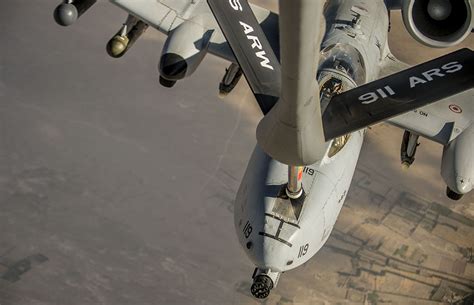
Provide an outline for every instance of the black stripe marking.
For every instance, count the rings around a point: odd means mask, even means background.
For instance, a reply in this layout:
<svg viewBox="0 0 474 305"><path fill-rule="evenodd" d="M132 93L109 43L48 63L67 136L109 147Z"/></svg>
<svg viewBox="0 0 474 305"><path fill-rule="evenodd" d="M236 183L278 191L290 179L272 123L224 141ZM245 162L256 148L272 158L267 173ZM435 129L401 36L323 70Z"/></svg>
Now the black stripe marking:
<svg viewBox="0 0 474 305"><path fill-rule="evenodd" d="M279 237L279 235L283 226L283 223L285 222L281 221L280 220L279 228L278 226L277 232L275 236L275 237Z"/></svg>
<svg viewBox="0 0 474 305"><path fill-rule="evenodd" d="M266 216L276 219L285 223L293 226L299 229L300 229L300 226L297 224L287 221L282 218L275 215L269 214L270 213L265 213Z"/></svg>
<svg viewBox="0 0 474 305"><path fill-rule="evenodd" d="M287 241L280 238L263 232L259 232L259 235L273 239L278 241L290 247L292 247L292 244Z"/></svg>

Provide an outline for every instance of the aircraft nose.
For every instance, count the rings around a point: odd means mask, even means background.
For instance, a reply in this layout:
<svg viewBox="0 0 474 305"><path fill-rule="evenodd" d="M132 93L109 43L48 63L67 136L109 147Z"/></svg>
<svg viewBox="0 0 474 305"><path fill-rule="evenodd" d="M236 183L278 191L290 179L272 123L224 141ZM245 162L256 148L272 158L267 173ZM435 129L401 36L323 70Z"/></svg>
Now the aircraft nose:
<svg viewBox="0 0 474 305"><path fill-rule="evenodd" d="M254 258L254 262L259 268L272 270L281 272L293 268L293 262L292 255L295 245L295 239L298 239L300 229L297 225L284 221L278 217L267 214L264 221L260 227L255 227L256 231L255 242L253 249Z"/></svg>
<svg viewBox="0 0 474 305"><path fill-rule="evenodd" d="M287 263L289 255L290 248L286 246L278 244L279 243L267 239L266 237L261 246L257 246L254 252L254 261L255 265L262 269L270 269L274 271L285 271L289 267Z"/></svg>
<svg viewBox="0 0 474 305"><path fill-rule="evenodd" d="M465 194L471 191L472 189L472 183L469 179L459 176L456 179L456 187L459 193L461 194Z"/></svg>

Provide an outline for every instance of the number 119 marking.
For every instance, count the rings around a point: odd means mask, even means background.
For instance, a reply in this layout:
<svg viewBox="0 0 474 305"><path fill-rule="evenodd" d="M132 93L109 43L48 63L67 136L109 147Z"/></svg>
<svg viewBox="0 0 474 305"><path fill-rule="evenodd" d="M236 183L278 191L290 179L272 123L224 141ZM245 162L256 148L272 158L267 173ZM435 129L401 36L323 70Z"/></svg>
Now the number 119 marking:
<svg viewBox="0 0 474 305"><path fill-rule="evenodd" d="M299 251L298 258L299 258L305 255L307 252L309 248L309 244L308 243L302 246L300 246Z"/></svg>
<svg viewBox="0 0 474 305"><path fill-rule="evenodd" d="M253 230L253 229L249 221L248 220L243 229L243 231L245 238L249 238L249 237L251 234Z"/></svg>

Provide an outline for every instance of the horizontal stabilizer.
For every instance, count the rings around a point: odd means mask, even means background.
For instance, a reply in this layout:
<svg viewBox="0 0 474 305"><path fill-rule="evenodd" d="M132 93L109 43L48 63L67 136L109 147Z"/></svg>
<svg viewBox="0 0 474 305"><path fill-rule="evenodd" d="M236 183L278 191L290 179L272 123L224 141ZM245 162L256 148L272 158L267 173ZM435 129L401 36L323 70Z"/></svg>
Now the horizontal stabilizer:
<svg viewBox="0 0 474 305"><path fill-rule="evenodd" d="M232 0L228 1L216 0L208 0L208 3L242 70L252 90L263 113L266 114L275 104L279 98L281 81L280 64L276 56L261 27L246 0Z"/></svg>
<svg viewBox="0 0 474 305"><path fill-rule="evenodd" d="M371 125L409 111L413 110L474 87L474 51L465 48L378 80L334 96L331 100L323 114L323 120L325 139L329 140Z"/></svg>

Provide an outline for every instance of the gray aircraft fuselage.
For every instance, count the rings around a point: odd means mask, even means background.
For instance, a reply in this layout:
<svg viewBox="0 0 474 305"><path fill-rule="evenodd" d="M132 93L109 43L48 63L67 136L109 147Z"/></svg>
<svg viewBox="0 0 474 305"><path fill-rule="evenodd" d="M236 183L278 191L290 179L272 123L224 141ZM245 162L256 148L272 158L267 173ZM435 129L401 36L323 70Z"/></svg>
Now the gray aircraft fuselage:
<svg viewBox="0 0 474 305"><path fill-rule="evenodd" d="M334 154L337 146L335 141L327 143L326 154L322 160L304 168L303 173L303 186L306 197L302 205L292 204L281 192L287 182L287 166L269 157L257 146L253 153L236 197L234 213L235 226L239 241L247 255L258 268L273 276L274 283L278 280L279 273L292 269L304 263L320 250L330 235L348 192L363 142L365 130L361 130L351 134L342 141L343 147ZM379 75L380 63L387 49L388 12L382 0L367 1L355 0L348 1L334 0L329 2L325 12L326 24L326 33L323 40L318 80L321 86L328 79L333 78L341 80L345 90L376 79Z"/></svg>

